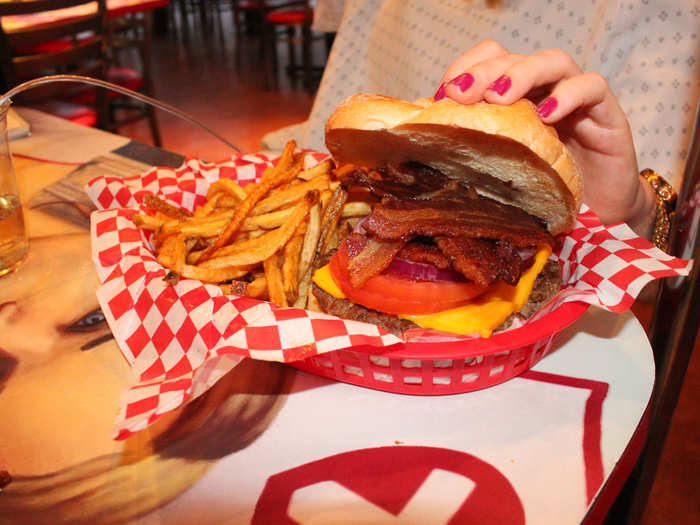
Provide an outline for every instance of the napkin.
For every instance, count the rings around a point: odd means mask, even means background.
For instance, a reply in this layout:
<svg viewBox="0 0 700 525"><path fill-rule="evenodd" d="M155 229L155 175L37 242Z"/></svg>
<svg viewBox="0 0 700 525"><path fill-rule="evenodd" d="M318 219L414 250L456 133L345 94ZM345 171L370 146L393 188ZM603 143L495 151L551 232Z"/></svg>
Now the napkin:
<svg viewBox="0 0 700 525"><path fill-rule="evenodd" d="M136 382L123 394L113 436L120 440L147 427L161 416L204 392L245 357L288 363L328 352L361 346L379 348L400 347L405 341L376 326L295 308L284 308L252 298L223 295L220 287L184 278L172 287L162 279L168 271L157 261L147 233L134 225L133 216L145 210L141 202L146 193L157 194L173 204L192 210L205 202L208 187L221 177L231 178L242 184L255 180L276 160L262 154L245 154L214 165L191 157L179 168L153 168L140 175L124 178L105 176L91 180L85 190L98 208L91 216L92 257L101 283L96 294L114 337L133 370ZM563 238L562 249L553 255L561 262L564 287L538 318L565 302L580 301L615 312L627 311L644 285L659 277L688 275L692 262L672 257L638 236L623 223L604 226L591 210L583 206L572 232ZM445 334L421 329L420 342L445 341ZM310 152L306 159L309 164L321 161L327 155ZM452 340L467 340L475 336L454 336Z"/></svg>

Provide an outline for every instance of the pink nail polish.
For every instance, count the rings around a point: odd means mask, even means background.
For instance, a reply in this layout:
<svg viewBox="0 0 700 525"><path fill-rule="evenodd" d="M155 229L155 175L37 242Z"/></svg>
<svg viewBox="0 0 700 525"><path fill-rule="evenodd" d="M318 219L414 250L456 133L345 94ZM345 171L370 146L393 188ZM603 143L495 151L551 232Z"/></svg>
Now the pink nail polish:
<svg viewBox="0 0 700 525"><path fill-rule="evenodd" d="M445 88L445 83L444 83L440 85L440 86L433 97L436 102L441 100L445 98L446 97Z"/></svg>
<svg viewBox="0 0 700 525"><path fill-rule="evenodd" d="M488 88L501 96L505 94L511 86L512 83L511 78L505 75L502 75Z"/></svg>
<svg viewBox="0 0 700 525"><path fill-rule="evenodd" d="M549 116L557 107L558 103L556 99L552 97L548 97L543 101L539 104L536 110L537 113L540 117L545 118Z"/></svg>
<svg viewBox="0 0 700 525"><path fill-rule="evenodd" d="M455 85L459 88L461 92L464 92L472 86L474 82L474 78L473 75L467 72L464 72L456 77L449 81L449 84Z"/></svg>

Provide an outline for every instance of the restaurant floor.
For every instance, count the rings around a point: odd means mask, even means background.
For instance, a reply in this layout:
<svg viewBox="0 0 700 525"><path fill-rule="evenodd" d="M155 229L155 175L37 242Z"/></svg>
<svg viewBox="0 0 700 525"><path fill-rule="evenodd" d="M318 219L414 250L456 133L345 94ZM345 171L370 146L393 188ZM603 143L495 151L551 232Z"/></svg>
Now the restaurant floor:
<svg viewBox="0 0 700 525"><path fill-rule="evenodd" d="M220 19L204 29L196 16L183 25L178 18L176 26L155 37L153 48L153 75L157 97L189 113L224 136L246 153L258 150L261 137L267 132L304 119L311 107L313 96L281 74L278 90L266 90L258 43L254 36L247 36L242 40L240 68L236 64L236 41L230 11L223 11ZM673 421L642 525L679 525L700 524L700 499L696 496L700 485L700 387L700 356L696 347ZM232 151L193 126L172 116L158 113L164 149L213 161L225 159ZM121 129L121 133L146 143L152 143L146 123L140 122ZM325 52L322 39L314 47L315 62L322 62ZM649 319L648 309L639 308L635 311L644 323ZM279 46L282 53L287 46ZM281 63L287 58L282 54Z"/></svg>

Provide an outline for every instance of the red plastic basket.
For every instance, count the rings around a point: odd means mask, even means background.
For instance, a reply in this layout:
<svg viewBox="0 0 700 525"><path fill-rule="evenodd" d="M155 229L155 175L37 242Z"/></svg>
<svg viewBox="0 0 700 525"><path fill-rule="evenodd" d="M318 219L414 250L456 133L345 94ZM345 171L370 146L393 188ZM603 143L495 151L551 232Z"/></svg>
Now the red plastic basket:
<svg viewBox="0 0 700 525"><path fill-rule="evenodd" d="M590 305L580 302L566 302L541 318L516 329L494 334L490 338L438 343L432 342L407 342L383 352L373 347L363 346L326 353L289 364L299 369L325 377L356 385L390 392L417 395L439 395L469 392L496 385L515 377L531 368L548 352L557 334L583 314Z"/></svg>

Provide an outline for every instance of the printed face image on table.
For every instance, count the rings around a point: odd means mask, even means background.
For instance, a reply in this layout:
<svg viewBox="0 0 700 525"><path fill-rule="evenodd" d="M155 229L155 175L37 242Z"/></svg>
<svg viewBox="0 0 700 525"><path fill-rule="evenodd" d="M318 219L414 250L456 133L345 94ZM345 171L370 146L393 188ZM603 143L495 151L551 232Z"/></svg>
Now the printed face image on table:
<svg viewBox="0 0 700 525"><path fill-rule="evenodd" d="M218 459L248 445L264 431L283 403L292 371L282 367L249 360L242 362L200 398L166 415L149 428L124 441L115 441L111 435L122 393L130 383L129 366L113 340L95 297L98 281L90 255L89 235L85 233L31 239L29 255L21 270L3 277L0 286L0 418L3 422L0 437L0 471L6 471L11 479L0 497L0 516L11 517L11 523L68 523L93 520L115 522L130 519L162 506L203 476Z"/></svg>

